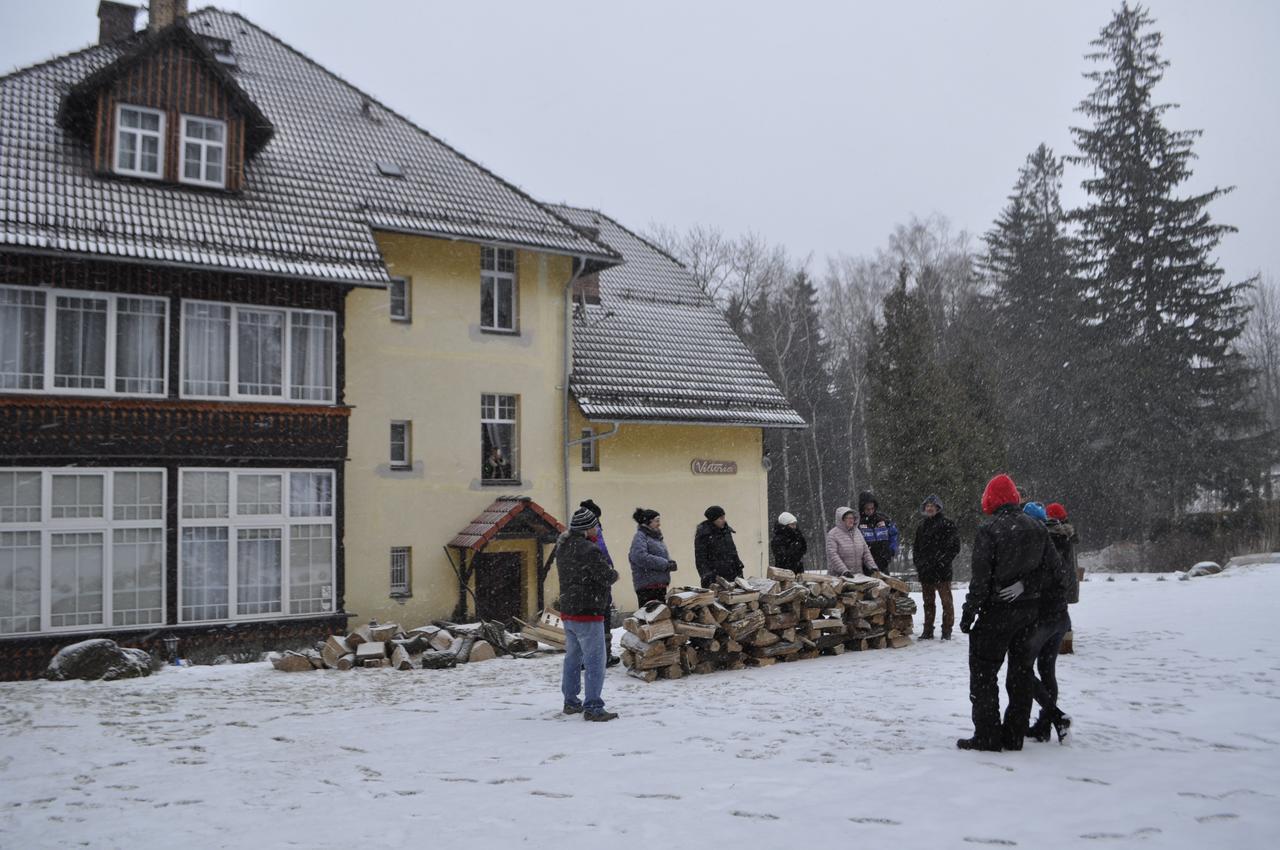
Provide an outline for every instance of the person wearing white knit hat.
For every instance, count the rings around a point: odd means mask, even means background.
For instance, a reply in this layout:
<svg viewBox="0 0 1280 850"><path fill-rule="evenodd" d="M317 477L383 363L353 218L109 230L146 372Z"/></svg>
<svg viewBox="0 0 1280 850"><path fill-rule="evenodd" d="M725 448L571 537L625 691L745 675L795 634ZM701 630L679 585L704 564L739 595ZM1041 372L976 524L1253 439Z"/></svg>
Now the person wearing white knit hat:
<svg viewBox="0 0 1280 850"><path fill-rule="evenodd" d="M774 565L779 568L799 572L803 571L802 561L807 551L807 542L798 525L798 519L793 513L783 511L778 517L770 543L771 551L774 557Z"/></svg>

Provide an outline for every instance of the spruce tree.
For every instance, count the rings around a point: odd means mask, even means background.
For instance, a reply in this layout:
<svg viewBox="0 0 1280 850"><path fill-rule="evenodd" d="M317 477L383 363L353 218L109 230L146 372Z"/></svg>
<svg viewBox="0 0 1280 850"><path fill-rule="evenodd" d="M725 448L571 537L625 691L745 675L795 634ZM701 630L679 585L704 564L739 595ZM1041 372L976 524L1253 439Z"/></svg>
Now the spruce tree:
<svg viewBox="0 0 1280 850"><path fill-rule="evenodd" d="M1250 439L1256 418L1244 407L1251 375L1234 346L1244 327L1247 311L1240 298L1247 284L1227 282L1214 254L1222 238L1235 228L1212 221L1207 207L1231 189L1181 194L1192 173L1193 144L1200 131L1170 129L1163 123L1173 104L1156 102L1155 91L1169 63L1161 56L1162 39L1146 9L1125 3L1101 33L1087 58L1101 66L1086 75L1096 87L1078 108L1093 124L1072 129L1079 153L1073 160L1091 171L1082 184L1091 200L1076 216L1086 248L1098 336L1109 367L1092 382L1102 406L1094 454L1088 461L1106 474L1108 486L1092 495L1105 503L1114 534L1147 533L1155 517L1175 515L1203 487L1234 489L1259 461Z"/></svg>

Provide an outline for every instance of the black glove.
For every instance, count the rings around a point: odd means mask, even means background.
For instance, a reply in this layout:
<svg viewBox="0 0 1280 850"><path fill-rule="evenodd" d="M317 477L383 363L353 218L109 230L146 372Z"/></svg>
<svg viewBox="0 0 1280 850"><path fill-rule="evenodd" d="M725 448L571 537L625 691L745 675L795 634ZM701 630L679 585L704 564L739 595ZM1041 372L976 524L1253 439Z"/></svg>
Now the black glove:
<svg viewBox="0 0 1280 850"><path fill-rule="evenodd" d="M973 617L966 613L962 617L960 627L961 632L965 634L969 634L973 624Z"/></svg>
<svg viewBox="0 0 1280 850"><path fill-rule="evenodd" d="M668 560L668 571L673 572L677 570L677 562L673 560Z"/></svg>

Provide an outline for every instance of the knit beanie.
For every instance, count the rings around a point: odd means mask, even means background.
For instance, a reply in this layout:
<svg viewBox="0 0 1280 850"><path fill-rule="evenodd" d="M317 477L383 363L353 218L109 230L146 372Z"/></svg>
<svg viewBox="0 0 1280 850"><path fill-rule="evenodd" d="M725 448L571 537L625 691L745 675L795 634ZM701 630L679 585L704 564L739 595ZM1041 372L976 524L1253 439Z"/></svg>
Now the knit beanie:
<svg viewBox="0 0 1280 850"><path fill-rule="evenodd" d="M708 521L713 521L726 515L725 509L717 505L709 506L704 512L704 515Z"/></svg>
<svg viewBox="0 0 1280 850"><path fill-rule="evenodd" d="M599 507L593 500L589 499L580 502L580 507L588 510L594 513L598 521L602 516L602 511Z"/></svg>
<svg viewBox="0 0 1280 850"><path fill-rule="evenodd" d="M1068 514L1064 506L1060 503L1055 502L1049 504L1046 509L1048 517L1059 522L1066 522L1068 518Z"/></svg>
<svg viewBox="0 0 1280 850"><path fill-rule="evenodd" d="M1024 506L1024 513L1042 522L1046 522L1048 518L1045 507L1041 502L1031 501Z"/></svg>
<svg viewBox="0 0 1280 850"><path fill-rule="evenodd" d="M943 502L937 495L931 494L925 498L921 506L922 513L927 505L932 504L936 506L939 512L943 512Z"/></svg>
<svg viewBox="0 0 1280 850"><path fill-rule="evenodd" d="M661 515L658 512L651 509L640 508L636 508L633 514L633 520L639 525L648 525L655 518Z"/></svg>
<svg viewBox="0 0 1280 850"><path fill-rule="evenodd" d="M985 514L993 514L999 507L1009 504L1017 504L1021 501L1014 481L1006 474L1002 473L992 478L986 487L982 499L982 509Z"/></svg>
<svg viewBox="0 0 1280 850"><path fill-rule="evenodd" d="M569 524L569 531L584 533L593 529L598 525L599 519L597 515L588 508L581 508L574 513Z"/></svg>
<svg viewBox="0 0 1280 850"><path fill-rule="evenodd" d="M784 526L788 526L799 521L796 516L789 512L783 512L778 516L777 521L778 524Z"/></svg>

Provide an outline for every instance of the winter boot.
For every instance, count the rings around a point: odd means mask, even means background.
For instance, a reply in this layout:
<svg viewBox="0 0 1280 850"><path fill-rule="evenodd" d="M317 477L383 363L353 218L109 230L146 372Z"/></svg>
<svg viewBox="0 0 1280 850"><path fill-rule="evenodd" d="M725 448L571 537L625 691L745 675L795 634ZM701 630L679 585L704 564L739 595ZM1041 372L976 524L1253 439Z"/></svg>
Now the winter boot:
<svg viewBox="0 0 1280 850"><path fill-rule="evenodd" d="M582 705L576 705L568 703L565 703L563 707L563 713L566 715L571 715L583 713L584 709Z"/></svg>
<svg viewBox="0 0 1280 850"><path fill-rule="evenodd" d="M612 667L616 666L621 663L621 658L618 656L610 655L607 659L606 663L606 667Z"/></svg>
<svg viewBox="0 0 1280 850"><path fill-rule="evenodd" d="M1003 749L1000 744L995 742L985 741L976 737L965 739L958 739L956 743L958 749L965 750L999 752Z"/></svg>
<svg viewBox="0 0 1280 850"><path fill-rule="evenodd" d="M1053 724L1055 730L1060 744L1066 744L1070 736L1071 718L1065 714L1060 714L1060 716Z"/></svg>
<svg viewBox="0 0 1280 850"><path fill-rule="evenodd" d="M923 631L918 640L930 640L934 639L934 635L932 629L928 629Z"/></svg>
<svg viewBox="0 0 1280 850"><path fill-rule="evenodd" d="M1051 736L1051 721L1047 715L1041 714L1029 729L1027 735L1040 743L1044 743L1049 741Z"/></svg>
<svg viewBox="0 0 1280 850"><path fill-rule="evenodd" d="M950 631L944 631L941 636L942 641L949 641L952 639L952 635Z"/></svg>
<svg viewBox="0 0 1280 850"><path fill-rule="evenodd" d="M606 722L615 719L620 715L601 709L584 713L582 718L586 721L599 722Z"/></svg>

